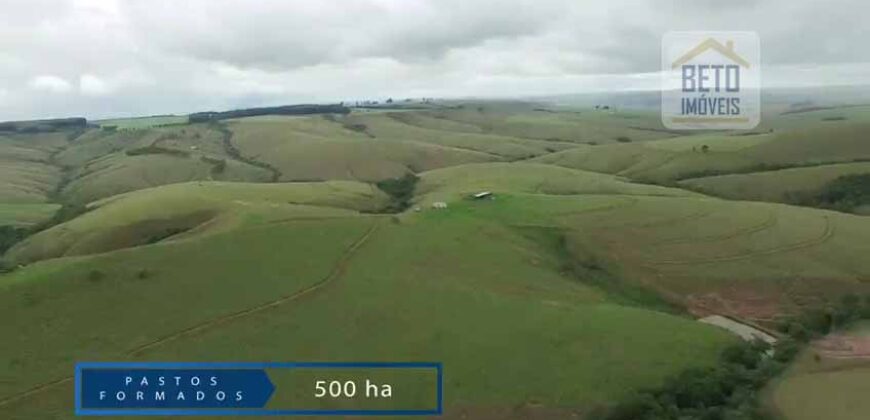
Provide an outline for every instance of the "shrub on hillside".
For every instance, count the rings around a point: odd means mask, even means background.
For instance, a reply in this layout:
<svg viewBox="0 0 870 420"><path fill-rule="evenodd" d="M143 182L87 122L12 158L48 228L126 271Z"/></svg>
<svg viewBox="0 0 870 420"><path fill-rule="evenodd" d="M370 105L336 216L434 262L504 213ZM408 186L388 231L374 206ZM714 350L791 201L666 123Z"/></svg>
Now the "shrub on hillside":
<svg viewBox="0 0 870 420"><path fill-rule="evenodd" d="M400 178L389 179L378 182L376 186L391 197L391 202L383 211L387 213L397 213L407 209L410 205L410 199L412 198L414 189L419 179L414 173L408 173Z"/></svg>
<svg viewBox="0 0 870 420"><path fill-rule="evenodd" d="M827 184L816 197L817 202L823 206L845 211L850 211L856 207L870 203L870 174L858 174L844 175L837 178Z"/></svg>
<svg viewBox="0 0 870 420"><path fill-rule="evenodd" d="M88 211L87 207L81 204L64 204L52 217L52 218L35 226L30 234L47 229L58 224L63 223L76 217Z"/></svg>
<svg viewBox="0 0 870 420"><path fill-rule="evenodd" d="M158 146L152 145L134 149L132 149L125 151L125 155L132 156L154 154L161 154L179 157L185 157L185 158L190 156L190 152L182 150L166 148Z"/></svg>
<svg viewBox="0 0 870 420"><path fill-rule="evenodd" d="M343 127L349 130L359 132L364 132L367 130L367 126L365 124L359 123L344 123Z"/></svg>
<svg viewBox="0 0 870 420"><path fill-rule="evenodd" d="M95 283L101 282L105 277L105 273L99 270L95 269L88 272L88 276L87 277L88 281Z"/></svg>
<svg viewBox="0 0 870 420"><path fill-rule="evenodd" d="M342 127L348 130L364 134L370 138L375 138L375 135L368 131L368 126L362 123L355 123L343 122Z"/></svg>
<svg viewBox="0 0 870 420"><path fill-rule="evenodd" d="M225 171L227 163L225 159L215 158L203 155L200 159L204 162L212 165L211 173L213 177L214 176L222 174Z"/></svg>
<svg viewBox="0 0 870 420"><path fill-rule="evenodd" d="M15 244L28 235L29 229L20 227L10 226L0 226L0 255L1 255Z"/></svg>
<svg viewBox="0 0 870 420"><path fill-rule="evenodd" d="M823 335L843 329L856 321L870 319L870 295L864 296L863 300L859 295L847 294L842 297L838 303L819 308L813 308L780 323L778 329L796 342L805 342Z"/></svg>

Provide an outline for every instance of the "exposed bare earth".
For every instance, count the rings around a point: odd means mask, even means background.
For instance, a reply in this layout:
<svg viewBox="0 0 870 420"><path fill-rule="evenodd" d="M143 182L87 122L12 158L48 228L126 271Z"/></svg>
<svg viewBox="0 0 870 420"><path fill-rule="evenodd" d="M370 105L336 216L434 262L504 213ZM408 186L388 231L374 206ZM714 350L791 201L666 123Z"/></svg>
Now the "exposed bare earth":
<svg viewBox="0 0 870 420"><path fill-rule="evenodd" d="M831 334L812 343L812 346L815 351L825 357L843 359L865 359L870 358L870 336L860 336L845 334Z"/></svg>

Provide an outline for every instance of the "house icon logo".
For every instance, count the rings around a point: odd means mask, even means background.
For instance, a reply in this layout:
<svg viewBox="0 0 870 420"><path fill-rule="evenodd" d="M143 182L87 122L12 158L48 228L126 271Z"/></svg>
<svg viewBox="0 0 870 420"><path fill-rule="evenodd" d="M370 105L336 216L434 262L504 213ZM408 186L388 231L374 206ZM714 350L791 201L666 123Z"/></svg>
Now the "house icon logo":
<svg viewBox="0 0 870 420"><path fill-rule="evenodd" d="M708 38L702 42L679 58L672 64L672 69L675 69L689 62L694 58L711 49L726 57L743 67L750 68L751 64L734 51L734 44L733 40L728 40L724 46L713 38Z"/></svg>
<svg viewBox="0 0 870 420"><path fill-rule="evenodd" d="M759 41L756 34L749 32L670 32L662 38L662 122L669 129L751 129L760 122L760 74Z"/></svg>

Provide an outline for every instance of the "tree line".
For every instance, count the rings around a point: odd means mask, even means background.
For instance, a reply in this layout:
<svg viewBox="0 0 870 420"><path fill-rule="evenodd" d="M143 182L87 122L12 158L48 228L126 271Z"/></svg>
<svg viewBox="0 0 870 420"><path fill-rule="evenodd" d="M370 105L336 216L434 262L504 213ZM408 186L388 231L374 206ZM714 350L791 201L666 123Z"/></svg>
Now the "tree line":
<svg viewBox="0 0 870 420"><path fill-rule="evenodd" d="M271 107L250 108L218 112L213 111L194 113L189 115L189 123L217 121L226 119L267 115L300 115L329 113L340 114L346 114L350 113L350 109L340 104L324 105L318 105L309 104L305 105L294 105Z"/></svg>
<svg viewBox="0 0 870 420"><path fill-rule="evenodd" d="M87 128L89 122L84 118L77 117L73 118L49 119L42 120L24 121L18 121L0 122L0 133L30 133L53 132L68 129L79 130Z"/></svg>
<svg viewBox="0 0 870 420"><path fill-rule="evenodd" d="M786 198L789 203L798 205L830 209L845 212L854 212L858 207L870 205L870 174L851 174L838 177L824 185L819 191L809 192L790 192Z"/></svg>

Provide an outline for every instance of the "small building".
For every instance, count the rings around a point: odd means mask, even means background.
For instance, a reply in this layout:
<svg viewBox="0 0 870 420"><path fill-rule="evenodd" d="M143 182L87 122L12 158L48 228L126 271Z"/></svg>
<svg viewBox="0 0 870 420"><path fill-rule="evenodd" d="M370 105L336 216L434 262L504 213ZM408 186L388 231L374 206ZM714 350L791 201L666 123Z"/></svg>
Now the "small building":
<svg viewBox="0 0 870 420"><path fill-rule="evenodd" d="M447 208L447 204L446 202L442 202L438 201L440 202L435 202L432 204L432 208L437 209L445 209Z"/></svg>
<svg viewBox="0 0 870 420"><path fill-rule="evenodd" d="M488 191L483 191L472 195L472 199L479 200L484 199L493 198L493 196L492 192Z"/></svg>

